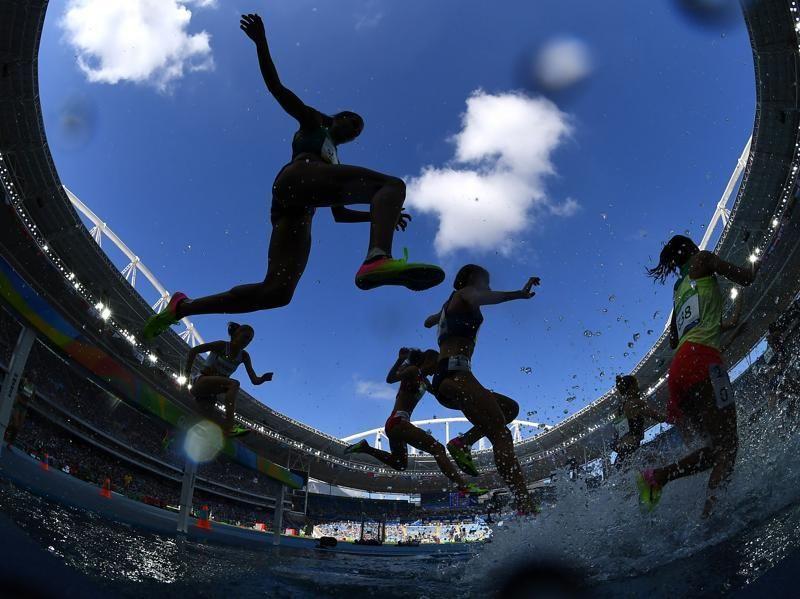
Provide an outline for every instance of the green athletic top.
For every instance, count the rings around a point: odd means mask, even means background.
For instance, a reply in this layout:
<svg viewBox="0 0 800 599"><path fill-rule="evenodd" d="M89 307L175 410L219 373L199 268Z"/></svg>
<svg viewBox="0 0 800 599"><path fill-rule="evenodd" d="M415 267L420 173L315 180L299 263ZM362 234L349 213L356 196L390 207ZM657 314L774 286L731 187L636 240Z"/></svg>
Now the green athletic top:
<svg viewBox="0 0 800 599"><path fill-rule="evenodd" d="M689 264L681 266L681 277L676 283L674 289L674 300L675 320L679 341L678 348L687 341L711 347L719 350L720 346L721 320L723 305L723 298L715 275L695 279L691 279L688 274Z"/></svg>
<svg viewBox="0 0 800 599"><path fill-rule="evenodd" d="M330 164L339 164L336 145L331 137L328 126L319 125L318 126L306 128L301 128L295 133L292 143L292 159L303 153L310 153L318 156Z"/></svg>

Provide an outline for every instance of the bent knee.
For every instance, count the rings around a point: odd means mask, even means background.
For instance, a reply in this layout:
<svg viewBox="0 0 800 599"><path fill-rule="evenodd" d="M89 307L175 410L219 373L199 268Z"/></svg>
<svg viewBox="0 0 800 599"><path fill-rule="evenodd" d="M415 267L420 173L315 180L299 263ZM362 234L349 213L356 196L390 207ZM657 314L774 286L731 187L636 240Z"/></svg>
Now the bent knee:
<svg viewBox="0 0 800 599"><path fill-rule="evenodd" d="M294 292L294 286L280 284L278 285L266 285L260 293L259 298L262 309L266 309L284 307L290 304L292 300Z"/></svg>
<svg viewBox="0 0 800 599"><path fill-rule="evenodd" d="M405 198L406 194L406 183L401 178L391 176L386 179L383 186L389 189L395 193L398 197Z"/></svg>
<svg viewBox="0 0 800 599"><path fill-rule="evenodd" d="M515 400L507 399L501 406L506 417L507 422L510 422L517 418L519 414L520 408L519 404Z"/></svg>

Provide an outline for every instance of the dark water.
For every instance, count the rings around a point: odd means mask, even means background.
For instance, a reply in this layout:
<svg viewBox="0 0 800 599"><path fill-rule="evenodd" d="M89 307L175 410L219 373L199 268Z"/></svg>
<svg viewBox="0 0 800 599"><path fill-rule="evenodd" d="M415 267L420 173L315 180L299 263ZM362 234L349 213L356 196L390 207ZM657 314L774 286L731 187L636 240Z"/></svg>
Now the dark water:
<svg viewBox="0 0 800 599"><path fill-rule="evenodd" d="M139 597L193 596L198 597L348 597L459 597L488 596L506 573L496 564L487 569L479 559L436 557L369 558L270 548L258 551L198 543L141 532L75 509L58 506L4 483L0 488L0 508L33 542L94 583L99 595ZM587 595L602 597L693 597L716 596L744 589L786 558L800 556L800 506L794 504L723 542L630 577L622 576L603 581L596 571L587 578ZM772 585L768 596L798 596L784 587ZM531 581L528 593L519 596L536 596L537 581Z"/></svg>

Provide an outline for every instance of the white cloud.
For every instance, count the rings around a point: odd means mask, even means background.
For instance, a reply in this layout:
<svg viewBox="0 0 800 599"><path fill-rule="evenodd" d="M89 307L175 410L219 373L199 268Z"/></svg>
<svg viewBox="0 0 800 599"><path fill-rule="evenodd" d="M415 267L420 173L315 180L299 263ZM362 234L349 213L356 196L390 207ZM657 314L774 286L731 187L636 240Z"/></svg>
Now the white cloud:
<svg viewBox="0 0 800 599"><path fill-rule="evenodd" d="M189 33L188 29L192 16L189 5L205 8L216 6L216 0L68 0L60 25L64 33L64 38L76 52L78 65L89 81L114 84L124 81L151 84L163 91L189 71L211 70L214 66L210 43L210 36L207 32Z"/></svg>
<svg viewBox="0 0 800 599"><path fill-rule="evenodd" d="M548 213L560 216L571 216L579 207L573 198L559 205L547 196L544 184L545 177L556 174L550 156L573 131L568 116L549 100L541 97L533 98L517 93L491 94L478 90L467 99L467 109L462 118L462 130L453 137L456 152L452 163L441 167L426 166L419 176L408 179L408 205L422 212L435 214L441 219L435 240L436 252L443 254L460 249L511 251L513 244L513 236L526 230L539 215Z"/></svg>
<svg viewBox="0 0 800 599"><path fill-rule="evenodd" d="M384 382L376 382L355 378L355 390L357 395L373 399L388 400L393 400L396 396L396 391Z"/></svg>

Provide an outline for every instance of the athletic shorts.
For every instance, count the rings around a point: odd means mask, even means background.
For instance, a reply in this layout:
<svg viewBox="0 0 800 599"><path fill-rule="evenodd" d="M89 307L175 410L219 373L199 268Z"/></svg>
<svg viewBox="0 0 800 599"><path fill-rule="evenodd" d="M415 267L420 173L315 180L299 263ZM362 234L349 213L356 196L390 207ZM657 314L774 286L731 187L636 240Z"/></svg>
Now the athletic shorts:
<svg viewBox="0 0 800 599"><path fill-rule="evenodd" d="M672 361L668 375L669 398L667 406L667 422L673 424L680 422L683 417L682 403L690 399L690 391L699 384L709 379L709 368L713 365L724 365L723 360L719 350L705 345L689 342L685 342L679 349Z"/></svg>
<svg viewBox="0 0 800 599"><path fill-rule="evenodd" d="M387 420L384 427L384 431L387 436L389 435L392 428L397 424L401 422L410 422L410 414L405 411L393 411L389 418Z"/></svg>
<svg viewBox="0 0 800 599"><path fill-rule="evenodd" d="M285 201L273 193L272 201L270 211L270 219L273 226L284 217L289 216L296 220L301 220L309 222L313 217L315 213L315 208L301 205L288 205ZM293 162L291 162L283 166L275 178L276 183L284 172ZM273 190L276 184L273 183Z"/></svg>
<svg viewBox="0 0 800 599"><path fill-rule="evenodd" d="M462 372L471 372L471 361L467 356L457 355L447 358L443 358L438 362L437 369L432 380L431 386L434 396L440 404L449 409L460 410L460 406L456 403L444 400L439 395L439 388L441 384L455 373Z"/></svg>

